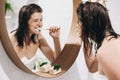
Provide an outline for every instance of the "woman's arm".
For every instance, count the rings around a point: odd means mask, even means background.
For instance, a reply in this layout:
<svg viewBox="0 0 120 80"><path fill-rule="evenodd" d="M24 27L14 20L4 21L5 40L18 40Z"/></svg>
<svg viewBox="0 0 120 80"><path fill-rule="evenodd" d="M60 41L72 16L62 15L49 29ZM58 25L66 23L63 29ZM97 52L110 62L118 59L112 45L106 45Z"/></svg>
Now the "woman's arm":
<svg viewBox="0 0 120 80"><path fill-rule="evenodd" d="M59 38L55 38L54 41L55 52L54 55L54 59L56 59L59 55L61 51L60 39Z"/></svg>
<svg viewBox="0 0 120 80"><path fill-rule="evenodd" d="M93 56L88 57L85 53L84 55L85 59L87 67L88 67L89 72L93 73L94 72L98 71L98 63L96 57L92 55Z"/></svg>
<svg viewBox="0 0 120 80"><path fill-rule="evenodd" d="M48 59L51 63L52 62L54 61L54 52L50 47L44 37L42 36L39 40L39 47L43 53Z"/></svg>
<svg viewBox="0 0 120 80"><path fill-rule="evenodd" d="M56 59L59 55L61 51L60 38L59 39L60 33L60 28L55 26L54 27L50 27L49 30L50 32L49 33L52 38L53 38L55 51L54 54L54 59Z"/></svg>
<svg viewBox="0 0 120 80"><path fill-rule="evenodd" d="M98 63L96 57L92 56L88 58L88 56L84 55L85 56L85 60L89 71L90 72L92 73L98 71Z"/></svg>
<svg viewBox="0 0 120 80"><path fill-rule="evenodd" d="M94 72L98 71L98 64L95 54L94 56L92 52L89 57L88 54L84 53L84 55L87 67L88 67L89 72L93 73ZM88 48L88 52L86 53L90 53L90 48Z"/></svg>
<svg viewBox="0 0 120 80"><path fill-rule="evenodd" d="M55 48L55 51L52 50L45 39L42 35L41 33L39 36L40 37L39 40L40 45L39 46L41 50L48 59L52 62L56 59L61 51L60 41L59 36L60 32L60 28L54 27L50 27L49 29L49 33L53 39Z"/></svg>

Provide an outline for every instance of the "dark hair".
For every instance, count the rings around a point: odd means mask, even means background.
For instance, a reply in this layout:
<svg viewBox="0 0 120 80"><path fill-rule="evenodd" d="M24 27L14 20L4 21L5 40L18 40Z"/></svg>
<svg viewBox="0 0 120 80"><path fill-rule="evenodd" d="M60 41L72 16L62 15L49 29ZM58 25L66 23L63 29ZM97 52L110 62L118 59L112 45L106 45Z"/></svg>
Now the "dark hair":
<svg viewBox="0 0 120 80"><path fill-rule="evenodd" d="M90 50L90 55L91 53L93 44L92 41L94 41L97 46L96 47L97 50L101 45L103 41L103 39L108 35L106 35L108 32L109 36L114 36L112 37L117 38L118 36L117 32L116 34L112 27L108 12L107 8L104 7L104 6L97 2L87 2L85 3L80 3L79 7L77 8L77 12L78 20L82 22L82 27L81 25L82 33L82 38L84 45L84 52L87 53L88 53L88 47Z"/></svg>
<svg viewBox="0 0 120 80"><path fill-rule="evenodd" d="M19 46L23 47L23 42L27 39L25 38L29 36L28 33L29 33L28 28L28 22L30 18L33 13L38 12L42 13L42 8L36 4L28 4L30 5L25 5L20 9L19 14L18 27L17 31L15 35L16 39L17 39L18 45ZM35 38L34 40L35 35L34 33L31 37L31 41L32 39L33 43L36 43Z"/></svg>

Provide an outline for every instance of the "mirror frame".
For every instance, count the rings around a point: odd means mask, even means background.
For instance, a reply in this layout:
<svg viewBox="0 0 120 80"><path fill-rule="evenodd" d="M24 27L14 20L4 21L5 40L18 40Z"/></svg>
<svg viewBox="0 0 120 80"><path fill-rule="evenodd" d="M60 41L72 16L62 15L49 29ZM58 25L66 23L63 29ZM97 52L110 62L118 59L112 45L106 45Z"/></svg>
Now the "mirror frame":
<svg viewBox="0 0 120 80"><path fill-rule="evenodd" d="M58 74L52 75L45 73L34 73L30 70L21 62L12 46L12 45L9 38L6 26L5 17L5 0L0 0L0 10L1 8L0 15L0 39L3 46L6 52L6 53L8 56L16 66L25 72L32 74L33 74L43 77L56 77L62 75L64 73L72 66L76 59L78 55L81 45L81 41L77 35L76 37L77 33L76 29L77 23L77 17L76 10L79 4L82 0L73 0L73 12L72 21L71 28L67 42L64 47L57 59L52 63L52 65L57 64L59 64L61 67L62 71Z"/></svg>

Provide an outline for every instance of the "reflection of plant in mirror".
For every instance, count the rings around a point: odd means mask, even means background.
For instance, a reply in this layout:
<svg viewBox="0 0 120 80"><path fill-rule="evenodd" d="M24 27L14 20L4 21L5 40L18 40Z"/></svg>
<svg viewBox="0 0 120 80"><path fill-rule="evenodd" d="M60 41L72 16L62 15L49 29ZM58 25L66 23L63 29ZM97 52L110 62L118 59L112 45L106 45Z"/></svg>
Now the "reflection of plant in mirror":
<svg viewBox="0 0 120 80"><path fill-rule="evenodd" d="M50 68L49 73L52 74L57 74L61 72L61 68L59 64L55 64Z"/></svg>
<svg viewBox="0 0 120 80"><path fill-rule="evenodd" d="M54 70L59 70L60 69L60 65L59 64L55 64L54 66Z"/></svg>
<svg viewBox="0 0 120 80"><path fill-rule="evenodd" d="M59 64L54 64L53 66L47 62L44 62L39 59L36 61L36 63L32 71L35 72L39 72L52 74L56 74L61 72L61 68Z"/></svg>
<svg viewBox="0 0 120 80"><path fill-rule="evenodd" d="M39 72L40 67L41 67L48 64L48 62L44 62L39 59L38 59L35 64L33 69L36 70L38 70Z"/></svg>
<svg viewBox="0 0 120 80"><path fill-rule="evenodd" d="M49 62L44 62L39 65L41 67Z"/></svg>
<svg viewBox="0 0 120 80"><path fill-rule="evenodd" d="M5 2L5 11L9 11L13 12L13 9L11 3L7 0Z"/></svg>

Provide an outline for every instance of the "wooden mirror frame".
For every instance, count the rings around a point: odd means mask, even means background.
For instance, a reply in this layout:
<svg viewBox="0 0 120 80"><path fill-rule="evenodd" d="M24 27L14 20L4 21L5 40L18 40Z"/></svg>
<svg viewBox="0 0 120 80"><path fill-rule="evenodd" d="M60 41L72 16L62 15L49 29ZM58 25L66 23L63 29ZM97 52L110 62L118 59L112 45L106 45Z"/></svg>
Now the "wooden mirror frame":
<svg viewBox="0 0 120 80"><path fill-rule="evenodd" d="M0 39L5 50L8 56L16 66L25 72L32 74L38 75L42 77L56 77L61 75L67 71L73 64L75 62L76 58L77 57L81 46L81 42L78 36L76 35L78 34L76 30L77 22L77 17L76 10L78 6L81 1L82 0L73 0L73 13L72 22L71 29L69 35L68 40L63 49L58 57L52 64L52 65L55 64L59 64L61 66L62 72L58 74L54 75L52 75L45 73L34 73L30 70L21 62L12 46L12 45L9 38L6 26L5 17L5 0L0 0L0 10L1 8L0 15Z"/></svg>

